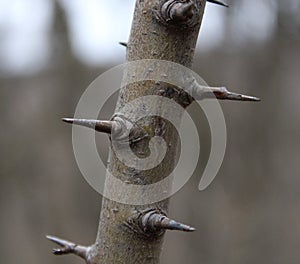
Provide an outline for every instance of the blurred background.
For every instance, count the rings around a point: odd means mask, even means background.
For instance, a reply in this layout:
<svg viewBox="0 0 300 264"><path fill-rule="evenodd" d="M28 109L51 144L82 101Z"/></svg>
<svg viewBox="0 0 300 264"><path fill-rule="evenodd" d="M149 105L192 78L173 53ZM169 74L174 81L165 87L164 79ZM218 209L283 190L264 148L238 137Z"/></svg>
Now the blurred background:
<svg viewBox="0 0 300 264"><path fill-rule="evenodd" d="M198 43L193 69L211 85L225 85L232 91L262 97L262 103L222 102L228 132L227 151L223 164L214 182L203 192L197 191L201 166L186 186L171 199L170 217L197 227L197 232L190 234L167 232L161 263L249 264L254 263L300 263L300 124L299 120L300 80L300 0L226 0L231 8L227 9L208 3ZM93 244L97 231L101 198L84 180L76 164L72 149L71 127L62 123L61 118L73 115L79 98L89 84L102 72L125 61L125 48L117 44L128 39L135 0L56 0L0 0L0 109L1 113L0 148L1 161L0 170L0 211L0 254L2 263L84 263L76 256L56 257L51 254L52 244L45 239L45 234L53 234L86 245ZM104 135L99 135L104 155L108 145L108 138ZM113 112L113 107L106 112L107 116Z"/></svg>

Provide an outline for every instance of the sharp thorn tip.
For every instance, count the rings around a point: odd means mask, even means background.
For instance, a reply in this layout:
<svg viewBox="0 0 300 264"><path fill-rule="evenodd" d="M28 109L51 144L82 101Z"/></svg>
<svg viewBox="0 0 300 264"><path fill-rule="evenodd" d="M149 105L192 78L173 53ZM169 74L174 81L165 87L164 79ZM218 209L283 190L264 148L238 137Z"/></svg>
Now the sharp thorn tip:
<svg viewBox="0 0 300 264"><path fill-rule="evenodd" d="M187 232L192 232L196 230L196 229L192 227L175 221L170 219L168 224L165 227L166 229L182 231Z"/></svg>
<svg viewBox="0 0 300 264"><path fill-rule="evenodd" d="M226 7L227 8L230 6L225 3L217 0L207 0L207 2L208 2L222 6Z"/></svg>
<svg viewBox="0 0 300 264"><path fill-rule="evenodd" d="M74 120L75 119L69 118L62 118L62 121L66 123L73 124Z"/></svg>
<svg viewBox="0 0 300 264"><path fill-rule="evenodd" d="M260 98L259 98L252 96L245 95L236 93L228 92L224 99L231 100L244 101L253 102L257 102L261 101Z"/></svg>
<svg viewBox="0 0 300 264"><path fill-rule="evenodd" d="M49 235L46 235L46 238L49 240L54 242L57 241L57 238L53 236Z"/></svg>
<svg viewBox="0 0 300 264"><path fill-rule="evenodd" d="M125 42L119 42L120 45L126 47L129 45Z"/></svg>
<svg viewBox="0 0 300 264"><path fill-rule="evenodd" d="M182 231L188 232L192 232L196 230L196 229L187 225L181 224L180 223L177 230Z"/></svg>

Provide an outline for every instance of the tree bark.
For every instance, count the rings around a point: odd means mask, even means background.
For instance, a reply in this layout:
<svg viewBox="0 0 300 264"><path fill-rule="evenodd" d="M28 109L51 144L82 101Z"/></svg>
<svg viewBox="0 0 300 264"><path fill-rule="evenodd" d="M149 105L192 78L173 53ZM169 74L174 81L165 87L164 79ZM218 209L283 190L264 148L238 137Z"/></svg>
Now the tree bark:
<svg viewBox="0 0 300 264"><path fill-rule="evenodd" d="M110 200L103 198L98 234L93 254L93 263L158 263L163 240L163 229L151 230L144 229L137 223L143 216L143 212L151 212L166 215L168 211L168 199L154 204L140 206L120 204ZM130 38L127 47L127 61L133 61L147 59L155 59L171 61L190 67L192 63L195 47L206 1L197 0L191 11L195 13L191 17L191 26L180 22L167 24L160 16L162 7L168 1L138 0L136 3ZM122 165L112 151L110 154L110 170L121 179L134 184L139 178L139 184L149 184L160 180L173 169L176 159L178 136L174 127L158 117L151 117L146 120L142 120L139 125L145 128L154 135L156 131L163 136L169 148L161 166L149 171L142 171L132 170ZM128 85L122 88L116 109L116 113L123 106L134 99L149 95L161 95L161 91L169 87L161 83L155 83L150 80ZM147 152L146 139L140 142L135 147L141 153ZM134 115L141 109L135 109L138 110L127 115L134 120ZM170 4L179 2L169 0ZM114 188L108 184L106 188ZM129 222L129 219L137 220ZM176 98L178 102L181 98Z"/></svg>

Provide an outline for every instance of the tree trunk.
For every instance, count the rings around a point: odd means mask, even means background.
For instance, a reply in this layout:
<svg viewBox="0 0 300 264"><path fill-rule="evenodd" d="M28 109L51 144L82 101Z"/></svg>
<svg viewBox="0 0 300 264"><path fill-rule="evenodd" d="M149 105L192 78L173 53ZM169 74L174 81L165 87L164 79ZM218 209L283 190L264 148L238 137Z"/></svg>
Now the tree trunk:
<svg viewBox="0 0 300 264"><path fill-rule="evenodd" d="M81 120L64 120L67 122L89 126L92 123L96 130L111 134L112 140L114 136L112 131L116 129L116 140L122 134L127 134L131 149L140 159L147 158L151 153L150 142L152 137L160 137L164 140L167 150L163 160L159 165L152 169L144 170L128 167L121 162L114 151L110 149L108 170L105 188L105 197L117 197L121 199L137 201L144 198L142 192L125 193L124 189L120 190L114 179L116 178L128 184L135 184L144 186L161 181L171 173L177 161L178 145L179 138L176 128L169 122L160 116L148 116L139 120L131 127L127 127L130 120L137 120L141 112L150 105L164 112L164 102L155 99L158 97L166 97L181 105L183 110L193 101L192 97L169 84L159 81L147 80L131 83L135 72L140 70L151 75L153 69L146 63L144 68L141 62L140 68L126 69L117 104L115 113L112 120L105 123L97 121L86 123ZM73 253L82 257L90 264L133 263L159 263L159 259L165 230L193 231L194 229L167 218L168 208L168 198L149 204L141 203L140 205L127 203L120 203L104 197L103 200L97 238L95 244L89 247L84 247L53 237L47 237L63 247L54 251L55 254L64 254ZM194 52L206 2L205 0L184 1L174 0L137 0L135 9L130 38L128 44L124 44L127 48L127 62L151 59L170 61L188 67L192 65ZM145 97L153 95L154 99L137 105L136 108L126 113L126 118L120 114L121 109L132 101ZM215 95L221 99L227 99L228 91L216 88ZM169 192L171 181L154 192L158 193L164 191ZM174 119L179 124L182 111L174 111ZM157 67L154 62L153 67ZM230 99L234 99L231 94ZM240 96L238 100L243 100Z"/></svg>
<svg viewBox="0 0 300 264"><path fill-rule="evenodd" d="M127 219L136 218L141 218L144 212L149 212L167 214L168 206L168 199L154 204L139 206L122 204L103 198L103 201L96 245L94 250L95 258L94 263L158 263L163 239L163 230L143 230L135 223L129 224ZM127 47L127 61L133 61L147 59L158 59L176 62L186 66L191 66L193 56L203 13L205 2L197 0L195 13L192 17L193 25L187 26L180 24L168 25L156 18L155 11L160 12L160 5L166 1L144 0L137 0L135 9L130 38ZM178 140L175 128L158 117L150 117L141 121L139 125L145 128L154 135L157 130L156 136L164 134L164 139L169 147L161 167L146 171L133 170L122 165L112 151L110 155L110 170L120 179L135 184L138 178L141 184L149 184L160 180L173 169L176 161L177 144ZM126 104L138 98L149 95L160 95L162 90L167 89L166 85L149 81L145 81L128 85L122 88L116 109L116 113ZM135 150L139 149L139 153L143 155L147 150L147 137L135 145ZM127 113L127 118L133 121L141 109L136 109L135 113ZM168 1L172 3L178 1ZM131 78L127 74L126 78Z"/></svg>

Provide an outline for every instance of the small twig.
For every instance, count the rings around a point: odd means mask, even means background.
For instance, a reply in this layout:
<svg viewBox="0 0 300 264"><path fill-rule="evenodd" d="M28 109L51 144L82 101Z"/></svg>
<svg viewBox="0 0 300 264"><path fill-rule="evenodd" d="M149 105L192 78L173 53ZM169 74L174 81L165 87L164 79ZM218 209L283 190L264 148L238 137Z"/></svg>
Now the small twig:
<svg viewBox="0 0 300 264"><path fill-rule="evenodd" d="M53 236L48 236L50 235L46 236L47 239L61 246L61 248L54 248L53 250L53 254L58 255L74 254L88 261L90 247L87 247L79 245Z"/></svg>
<svg viewBox="0 0 300 264"><path fill-rule="evenodd" d="M207 2L208 2L219 5L223 6L228 8L229 7L226 3L216 0L207 0Z"/></svg>

